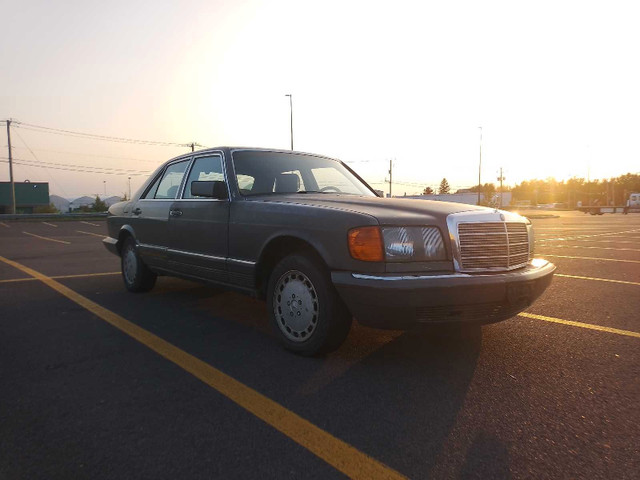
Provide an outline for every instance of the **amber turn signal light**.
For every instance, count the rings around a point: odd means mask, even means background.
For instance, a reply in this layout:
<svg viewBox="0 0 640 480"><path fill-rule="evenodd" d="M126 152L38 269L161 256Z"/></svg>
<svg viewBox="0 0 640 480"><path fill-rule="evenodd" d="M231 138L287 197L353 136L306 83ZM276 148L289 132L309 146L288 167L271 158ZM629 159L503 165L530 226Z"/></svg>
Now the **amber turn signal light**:
<svg viewBox="0 0 640 480"><path fill-rule="evenodd" d="M354 259L372 262L381 262L384 258L383 242L381 232L379 227L372 226L370 227L361 227L350 230L348 234L348 241L350 254Z"/></svg>

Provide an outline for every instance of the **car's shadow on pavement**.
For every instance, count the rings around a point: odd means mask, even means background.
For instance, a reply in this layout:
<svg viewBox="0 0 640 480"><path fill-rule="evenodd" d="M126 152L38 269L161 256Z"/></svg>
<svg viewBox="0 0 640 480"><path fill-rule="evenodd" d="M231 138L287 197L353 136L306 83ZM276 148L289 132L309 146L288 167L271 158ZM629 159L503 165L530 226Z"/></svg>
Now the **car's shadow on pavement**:
<svg viewBox="0 0 640 480"><path fill-rule="evenodd" d="M411 478L427 478L454 424L464 401L475 370L482 343L481 327L472 327L458 330L403 333L363 359L308 400L310 413L316 409L323 412L322 419L330 431Z"/></svg>
<svg viewBox="0 0 640 480"><path fill-rule="evenodd" d="M482 332L480 327L426 330L421 332L393 332L366 328L355 323L347 341L338 351L323 357L304 358L282 350L270 330L265 303L239 294L186 284L184 288L161 288L154 292L155 299L148 304L158 314L153 328L159 335L249 385L339 438L411 478L428 478L455 423L468 391L482 346ZM461 475L473 479L475 464L485 456L488 443L476 438L468 452L458 452L468 458ZM493 458L492 471L498 478L505 478L508 458L506 454ZM506 452L506 448L492 441L490 451Z"/></svg>

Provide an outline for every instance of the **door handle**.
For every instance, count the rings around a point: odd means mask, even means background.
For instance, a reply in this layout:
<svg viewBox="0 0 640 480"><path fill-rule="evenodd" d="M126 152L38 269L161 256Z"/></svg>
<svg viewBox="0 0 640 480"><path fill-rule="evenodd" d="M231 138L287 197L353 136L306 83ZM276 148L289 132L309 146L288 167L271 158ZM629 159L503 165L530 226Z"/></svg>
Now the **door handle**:
<svg viewBox="0 0 640 480"><path fill-rule="evenodd" d="M135 215L139 215L143 212L142 211L140 208L136 208L131 212Z"/></svg>
<svg viewBox="0 0 640 480"><path fill-rule="evenodd" d="M171 216L175 216L177 217L182 215L184 213L181 210L177 209L173 210L171 210L170 213Z"/></svg>

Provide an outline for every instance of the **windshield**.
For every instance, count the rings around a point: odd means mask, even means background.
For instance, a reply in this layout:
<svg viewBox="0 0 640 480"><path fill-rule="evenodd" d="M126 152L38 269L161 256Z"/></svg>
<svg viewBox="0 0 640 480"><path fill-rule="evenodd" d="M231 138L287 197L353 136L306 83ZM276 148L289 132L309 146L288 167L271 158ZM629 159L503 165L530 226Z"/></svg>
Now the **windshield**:
<svg viewBox="0 0 640 480"><path fill-rule="evenodd" d="M333 193L370 196L375 197L375 193L361 180L340 162L331 159L296 153L260 151L234 151L233 158L236 180L240 193L247 196L274 193Z"/></svg>

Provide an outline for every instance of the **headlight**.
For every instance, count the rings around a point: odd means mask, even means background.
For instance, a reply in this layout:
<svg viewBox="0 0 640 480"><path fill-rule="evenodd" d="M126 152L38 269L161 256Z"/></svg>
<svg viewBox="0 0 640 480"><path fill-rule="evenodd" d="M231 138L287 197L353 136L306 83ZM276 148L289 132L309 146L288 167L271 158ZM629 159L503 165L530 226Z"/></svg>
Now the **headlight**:
<svg viewBox="0 0 640 480"><path fill-rule="evenodd" d="M530 221L527 225L527 229L529 245L529 257L533 259L534 253L534 236L533 227Z"/></svg>
<svg viewBox="0 0 640 480"><path fill-rule="evenodd" d="M391 262L426 261L446 260L446 252L443 240L439 230L435 227L384 227L382 230L386 261Z"/></svg>

